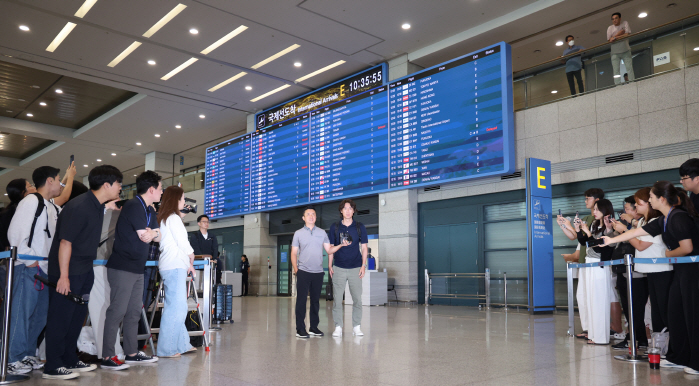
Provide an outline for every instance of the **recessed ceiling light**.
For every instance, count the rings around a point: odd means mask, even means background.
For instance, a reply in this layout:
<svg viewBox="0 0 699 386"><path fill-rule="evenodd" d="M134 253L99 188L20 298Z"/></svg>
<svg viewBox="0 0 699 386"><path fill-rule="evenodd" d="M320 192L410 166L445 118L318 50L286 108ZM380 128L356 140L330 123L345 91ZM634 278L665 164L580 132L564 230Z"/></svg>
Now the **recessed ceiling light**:
<svg viewBox="0 0 699 386"><path fill-rule="evenodd" d="M201 179L199 180L203 182L205 180Z"/></svg>
<svg viewBox="0 0 699 386"><path fill-rule="evenodd" d="M402 29L407 30L411 28L411 25L409 23L405 23L401 25Z"/></svg>
<svg viewBox="0 0 699 386"><path fill-rule="evenodd" d="M197 61L199 60L196 58L191 58L161 78L161 80L167 80L178 73Z"/></svg>
<svg viewBox="0 0 699 386"><path fill-rule="evenodd" d="M289 87L290 87L289 83L278 88L268 92L255 98L250 101L252 102L256 102L268 96L285 89Z"/></svg>
<svg viewBox="0 0 699 386"><path fill-rule="evenodd" d="M295 62L294 65L296 67L301 67L302 65L302 63L300 62Z"/></svg>
<svg viewBox="0 0 699 386"><path fill-rule="evenodd" d="M36 85L32 85L31 88L35 88L36 89L40 88L40 86Z"/></svg>
<svg viewBox="0 0 699 386"><path fill-rule="evenodd" d="M85 167L88 167L88 165L86 164L82 165Z"/></svg>
<svg viewBox="0 0 699 386"><path fill-rule="evenodd" d="M46 106L47 104L44 102L40 102L41 107L42 106Z"/></svg>
<svg viewBox="0 0 699 386"><path fill-rule="evenodd" d="M85 0L85 1L82 5L74 15L74 16L79 18L83 18L97 1L98 0Z"/></svg>
<svg viewBox="0 0 699 386"><path fill-rule="evenodd" d="M181 129L181 125L175 125L176 130L177 129Z"/></svg>
<svg viewBox="0 0 699 386"><path fill-rule="evenodd" d="M209 92L213 92L225 86L242 77L246 75L247 73L245 72L241 72L208 90Z"/></svg>
<svg viewBox="0 0 699 386"><path fill-rule="evenodd" d="M153 60L149 60L146 62L150 65L154 65L157 63Z"/></svg>
<svg viewBox="0 0 699 386"><path fill-rule="evenodd" d="M97 162L102 162L102 160L100 159L96 159Z"/></svg>
<svg viewBox="0 0 699 386"><path fill-rule="evenodd" d="M137 177L137 175L135 174L132 176Z"/></svg>
<svg viewBox="0 0 699 386"><path fill-rule="evenodd" d="M562 46L564 43L562 41L558 41L554 44L557 46Z"/></svg>
<svg viewBox="0 0 699 386"><path fill-rule="evenodd" d="M619 78L622 76L620 75L614 75L613 78Z"/></svg>
<svg viewBox="0 0 699 386"><path fill-rule="evenodd" d="M134 42L130 45L108 64L109 67L114 67L118 64L125 58L129 55L143 43L138 42Z"/></svg>
<svg viewBox="0 0 699 386"><path fill-rule="evenodd" d="M138 146L139 146L143 145L139 142L136 142L137 147Z"/></svg>
<svg viewBox="0 0 699 386"><path fill-rule="evenodd" d="M7 196L9 194L5 193L4 196Z"/></svg>
<svg viewBox="0 0 699 386"><path fill-rule="evenodd" d="M63 41L71 32L76 26L76 23L68 22L64 27L58 34L51 43L45 50L53 53Z"/></svg>
<svg viewBox="0 0 699 386"><path fill-rule="evenodd" d="M696 47L692 50L696 51L699 51L699 47Z"/></svg>
<svg viewBox="0 0 699 386"><path fill-rule="evenodd" d="M231 39L244 31L249 27L242 25L237 28L212 44L205 49L201 51L201 54L206 55L219 47L224 44Z"/></svg>
<svg viewBox="0 0 699 386"><path fill-rule="evenodd" d="M645 12L643 12L639 14L638 17L640 18L644 18L648 16L649 15Z"/></svg>
<svg viewBox="0 0 699 386"><path fill-rule="evenodd" d="M63 93L62 89L56 89L55 91L56 93L61 94Z"/></svg>
<svg viewBox="0 0 699 386"><path fill-rule="evenodd" d="M111 153L112 156L116 156L118 154L114 153Z"/></svg>
<svg viewBox="0 0 699 386"><path fill-rule="evenodd" d="M245 89L249 91L253 89L252 88L251 86L245 86Z"/></svg>
<svg viewBox="0 0 699 386"><path fill-rule="evenodd" d="M195 35L199 33L199 32L196 28L193 28L189 29L190 34L194 34Z"/></svg>
<svg viewBox="0 0 699 386"><path fill-rule="evenodd" d="M205 117L205 115L204 114L200 114L199 117L200 119L204 119Z"/></svg>
<svg viewBox="0 0 699 386"><path fill-rule="evenodd" d="M30 113L25 114L29 117L33 117L33 115L34 114Z"/></svg>
<svg viewBox="0 0 699 386"><path fill-rule="evenodd" d="M30 30L28 26L24 25L20 25L19 28L20 30L24 31L28 31Z"/></svg>
<svg viewBox="0 0 699 386"><path fill-rule="evenodd" d="M297 44L293 44L293 45L279 52L260 62L259 62L251 67L253 69L257 69L270 62L277 59L282 56L300 47L301 46Z"/></svg>
<svg viewBox="0 0 699 386"><path fill-rule="evenodd" d="M149 38L152 36L160 29L169 22L187 7L187 6L183 4L179 4L175 7L162 18L147 31L143 35L144 37Z"/></svg>
<svg viewBox="0 0 699 386"><path fill-rule="evenodd" d="M160 136L160 134L154 134L155 137L159 138Z"/></svg>
<svg viewBox="0 0 699 386"><path fill-rule="evenodd" d="M551 93L553 94L555 94L559 91L555 90L552 90Z"/></svg>
<svg viewBox="0 0 699 386"><path fill-rule="evenodd" d="M334 63L304 76L300 78L296 79L296 82L300 82L310 78L328 70L329 70L337 66L344 64L345 63L344 59Z"/></svg>

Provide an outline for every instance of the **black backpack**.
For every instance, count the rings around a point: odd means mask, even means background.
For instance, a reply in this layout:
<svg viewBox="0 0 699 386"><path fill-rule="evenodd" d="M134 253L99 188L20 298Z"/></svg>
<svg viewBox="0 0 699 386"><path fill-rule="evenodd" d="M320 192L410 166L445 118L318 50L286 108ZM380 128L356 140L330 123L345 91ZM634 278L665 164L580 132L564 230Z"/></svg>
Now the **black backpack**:
<svg viewBox="0 0 699 386"><path fill-rule="evenodd" d="M336 244L334 244L335 246L340 244L339 229L340 223L342 222L338 222L334 224L335 226L335 233L336 237L335 240ZM361 223L357 221L354 221L355 223L358 236L359 237L358 244L361 244Z"/></svg>
<svg viewBox="0 0 699 386"><path fill-rule="evenodd" d="M42 195L38 193L32 193L38 198L38 203L31 229L29 238L27 246L30 248L33 240L35 227L38 219L41 214L44 210L45 206L44 199ZM52 237L48 228L48 209L46 212L47 219L47 223L46 227L44 231L45 231L50 239ZM58 214L58 208L52 203L57 212Z"/></svg>

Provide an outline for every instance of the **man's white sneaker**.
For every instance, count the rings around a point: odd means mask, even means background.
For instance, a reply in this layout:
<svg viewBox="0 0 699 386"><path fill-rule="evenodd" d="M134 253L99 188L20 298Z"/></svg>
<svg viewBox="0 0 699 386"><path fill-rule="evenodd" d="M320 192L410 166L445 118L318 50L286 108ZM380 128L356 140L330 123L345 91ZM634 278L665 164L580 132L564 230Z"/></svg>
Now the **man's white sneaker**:
<svg viewBox="0 0 699 386"><path fill-rule="evenodd" d="M24 364L20 361L15 361L17 362L9 363L7 366L7 371L9 374L16 375L26 374L31 372L33 368Z"/></svg>
<svg viewBox="0 0 699 386"><path fill-rule="evenodd" d="M338 326L337 325L333 333L332 334L333 337L341 337L343 333L342 327Z"/></svg>
<svg viewBox="0 0 699 386"><path fill-rule="evenodd" d="M661 359L659 366L662 368L681 369L685 368L685 366L679 365L669 361L665 359Z"/></svg>
<svg viewBox="0 0 699 386"><path fill-rule="evenodd" d="M38 358L30 356L26 356L20 361L25 365L30 367L34 370L36 370L43 369L44 365L44 363L40 362Z"/></svg>
<svg viewBox="0 0 699 386"><path fill-rule="evenodd" d="M693 369L689 367L685 367L684 370L685 373L692 375L699 375L699 371Z"/></svg>
<svg viewBox="0 0 699 386"><path fill-rule="evenodd" d="M359 325L353 328L353 335L358 336L363 336L364 334L361 330Z"/></svg>

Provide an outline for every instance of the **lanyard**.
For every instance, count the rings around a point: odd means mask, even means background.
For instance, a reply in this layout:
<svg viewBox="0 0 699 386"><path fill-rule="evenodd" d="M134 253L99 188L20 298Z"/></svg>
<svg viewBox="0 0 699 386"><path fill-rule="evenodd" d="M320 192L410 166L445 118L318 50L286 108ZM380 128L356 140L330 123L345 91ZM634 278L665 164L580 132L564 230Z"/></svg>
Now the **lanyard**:
<svg viewBox="0 0 699 386"><path fill-rule="evenodd" d="M146 213L147 221L146 227L149 227L150 225L151 213L148 209L148 208L145 204L144 200L139 196L137 196L137 197L142 204Z"/></svg>
<svg viewBox="0 0 699 386"><path fill-rule="evenodd" d="M668 219L671 212L674 208L675 207L671 207L669 211L667 216L665 216L664 220L663 233L667 232L666 231L666 228Z"/></svg>

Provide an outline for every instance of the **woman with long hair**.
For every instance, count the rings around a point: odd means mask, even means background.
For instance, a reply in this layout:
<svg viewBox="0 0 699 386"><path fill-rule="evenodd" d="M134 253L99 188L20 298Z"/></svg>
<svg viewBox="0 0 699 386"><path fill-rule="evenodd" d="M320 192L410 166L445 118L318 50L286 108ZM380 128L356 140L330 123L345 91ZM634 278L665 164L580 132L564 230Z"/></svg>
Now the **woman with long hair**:
<svg viewBox="0 0 699 386"><path fill-rule="evenodd" d="M699 287L696 282L699 275L699 263L674 264L674 275L669 289L667 309L667 326L670 332L669 350L665 359L661 360L660 367L684 369L687 374L699 375L699 333L697 323L699 319ZM661 235L666 247L665 256L670 258L674 257L695 256L699 254L699 233L695 221L697 215L691 201L683 190L678 189L669 181L659 181L654 184L649 195L649 202L652 208L663 213L658 219L638 228L613 238L605 238L606 244L615 243L646 235L654 236Z"/></svg>
<svg viewBox="0 0 699 386"><path fill-rule="evenodd" d="M611 310L610 306L613 296L611 266L598 267L588 268L585 278L588 291L587 306L589 315L588 328L588 344L596 344L605 345L609 343L609 338ZM583 246L587 245L587 242L602 238L604 236L616 235L611 218L614 212L612 203L606 199L600 199L594 204L593 215L595 220L589 228L585 222L579 222L578 242ZM613 246L596 246L587 248L587 254L586 263L612 260Z"/></svg>
<svg viewBox="0 0 699 386"><path fill-rule="evenodd" d="M170 186L163 192L157 218L162 236L160 244L159 271L163 281L165 296L157 348L158 356L162 358L176 358L182 354L197 350L190 343L190 338L184 323L188 312L186 286L186 279L189 273L195 277L195 271L193 267L194 255L188 239L188 235L182 219L185 216L181 212L185 204L183 188L175 186Z"/></svg>
<svg viewBox="0 0 699 386"><path fill-rule="evenodd" d="M37 192L35 186L27 180L20 177L9 182L6 188L7 195L10 200L10 204L0 212L0 251L4 251L10 247L8 238L7 236L11 220L20 201L26 196Z"/></svg>

